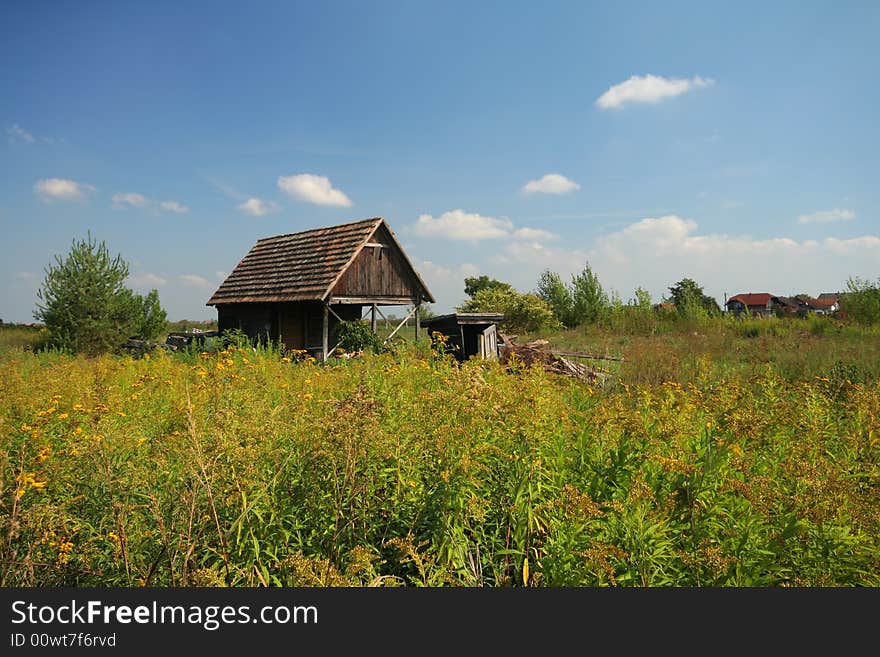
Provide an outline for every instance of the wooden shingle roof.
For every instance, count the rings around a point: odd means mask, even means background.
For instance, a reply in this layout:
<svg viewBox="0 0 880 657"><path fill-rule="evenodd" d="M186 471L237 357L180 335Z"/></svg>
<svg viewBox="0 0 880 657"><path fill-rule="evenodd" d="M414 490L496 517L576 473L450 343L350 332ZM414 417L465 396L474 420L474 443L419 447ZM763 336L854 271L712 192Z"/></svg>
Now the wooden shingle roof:
<svg viewBox="0 0 880 657"><path fill-rule="evenodd" d="M260 239L227 277L206 304L210 306L230 303L275 302L325 300L333 286L384 220L378 217L349 223ZM417 273L404 255L416 279L420 283L429 299L433 300Z"/></svg>

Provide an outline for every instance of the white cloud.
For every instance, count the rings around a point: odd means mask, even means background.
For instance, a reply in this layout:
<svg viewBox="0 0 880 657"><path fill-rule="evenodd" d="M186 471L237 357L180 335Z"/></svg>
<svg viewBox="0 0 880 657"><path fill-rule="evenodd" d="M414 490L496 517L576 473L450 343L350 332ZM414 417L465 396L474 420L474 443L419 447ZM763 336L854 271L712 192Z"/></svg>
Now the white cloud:
<svg viewBox="0 0 880 657"><path fill-rule="evenodd" d="M436 218L428 214L422 214L413 227L416 234L426 237L436 237L454 240L471 240L494 239L508 237L514 226L510 220L485 216L475 213L467 213L460 209L455 209L444 213Z"/></svg>
<svg viewBox="0 0 880 657"><path fill-rule="evenodd" d="M283 177L279 177L277 182L279 189L295 199L319 205L349 207L353 204L346 194L340 190L333 188L328 177L306 173Z"/></svg>
<svg viewBox="0 0 880 657"><path fill-rule="evenodd" d="M464 300L464 278L479 275L480 269L475 265L467 262L456 266L445 266L437 264L429 260L415 261L416 269L436 299L443 313L458 305Z"/></svg>
<svg viewBox="0 0 880 657"><path fill-rule="evenodd" d="M545 175L539 179L530 181L523 186L522 193L528 195L536 193L557 194L562 194L581 189L580 185L560 174L551 173Z"/></svg>
<svg viewBox="0 0 880 657"><path fill-rule="evenodd" d="M542 270L548 268L558 273L564 278L571 274L582 270L587 258L586 252L581 249L573 249L551 248L536 242L515 241L507 244L490 259L496 265L506 265L510 267L502 280L508 280L520 289L527 290L535 285Z"/></svg>
<svg viewBox="0 0 880 657"><path fill-rule="evenodd" d="M97 190L92 186L67 179L51 178L38 180L34 185L34 191L44 202L51 202L55 200L69 201L70 200L82 200L89 194Z"/></svg>
<svg viewBox="0 0 880 657"><path fill-rule="evenodd" d="M16 142L18 141L28 143L33 143L35 140L34 136L17 124L14 124L6 130L10 142Z"/></svg>
<svg viewBox="0 0 880 657"><path fill-rule="evenodd" d="M278 206L273 202L267 202L255 197L251 197L244 202L238 205L237 209L246 214L254 216L263 216L277 210Z"/></svg>
<svg viewBox="0 0 880 657"><path fill-rule="evenodd" d="M833 208L835 209L824 211L819 211L808 214L799 215L797 221L799 224L820 223L828 223L832 222L853 220L856 216L854 212L845 209Z"/></svg>
<svg viewBox="0 0 880 657"><path fill-rule="evenodd" d="M130 284L139 289L148 289L161 287L167 284L167 279L152 273L146 272L134 276L130 276L129 279Z"/></svg>
<svg viewBox="0 0 880 657"><path fill-rule="evenodd" d="M596 100L596 105L602 109L616 109L632 103L644 103L655 104L667 99L686 93L694 89L712 86L714 80L696 76L692 79L668 78L649 74L644 76L633 76L629 79L611 87Z"/></svg>
<svg viewBox="0 0 880 657"><path fill-rule="evenodd" d="M674 215L657 218L647 218L601 238L586 255L603 282L625 292L633 290L637 285L652 286L651 292L657 297L665 293L668 286L685 277L693 278L721 303L725 292L731 295L739 292L762 291L778 294L813 293L843 288L849 276L871 277L880 256L880 236L869 235L848 239L831 238L799 241L784 236L758 239L745 235L699 234L697 222Z"/></svg>
<svg viewBox="0 0 880 657"><path fill-rule="evenodd" d="M112 200L113 207L118 209L128 207L142 208L146 206L148 202L148 199L139 193L130 192L128 193L118 193L113 195Z"/></svg>
<svg viewBox="0 0 880 657"><path fill-rule="evenodd" d="M174 200L168 200L160 203L139 193L131 192L114 194L112 198L112 207L117 209L130 208L149 209L154 215L161 211L183 214L189 212L189 207Z"/></svg>
<svg viewBox="0 0 880 657"><path fill-rule="evenodd" d="M818 293L844 289L848 278L854 276L874 280L880 256L880 233L856 237L797 240L784 235L767 237L701 232L696 220L672 214L642 219L589 242L572 242L550 245L533 240L504 239L497 242L494 251L485 248L479 253L484 259L474 262L474 269L511 284L521 291L534 290L543 269L550 269L566 280L589 264L607 291L617 291L624 300L629 299L637 286L648 289L655 301L668 294L668 287L686 277L694 279L721 304L726 292L728 296L742 292L768 292L776 294ZM417 262L417 266L437 299L438 311L446 312L463 299L463 278L474 273L464 274L437 256L437 260Z"/></svg>
<svg viewBox="0 0 880 657"><path fill-rule="evenodd" d="M173 200L169 200L161 203L160 206L163 210L176 213L181 214L189 212L189 207L188 207Z"/></svg>
<svg viewBox="0 0 880 657"><path fill-rule="evenodd" d="M180 275L178 278L181 284L187 287L202 288L206 288L213 287L213 284L203 277L195 274L187 274L185 275Z"/></svg>
<svg viewBox="0 0 880 657"><path fill-rule="evenodd" d="M537 242L554 240L558 239L558 235L551 232L540 229L536 229L528 227L525 227L518 229L513 233L513 237L520 240L537 241Z"/></svg>

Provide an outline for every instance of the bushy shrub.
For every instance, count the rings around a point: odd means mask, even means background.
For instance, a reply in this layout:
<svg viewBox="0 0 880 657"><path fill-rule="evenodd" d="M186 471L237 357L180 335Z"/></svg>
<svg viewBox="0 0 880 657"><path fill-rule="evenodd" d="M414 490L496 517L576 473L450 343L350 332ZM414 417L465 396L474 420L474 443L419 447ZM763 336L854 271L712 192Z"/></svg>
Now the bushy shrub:
<svg viewBox="0 0 880 657"><path fill-rule="evenodd" d="M341 348L348 352L358 352L369 348L376 352L380 349L380 341L376 335L365 322L357 320L340 322L336 330L335 336Z"/></svg>
<svg viewBox="0 0 880 657"><path fill-rule="evenodd" d="M535 294L521 293L511 288L493 287L480 290L459 309L462 312L496 312L505 314L500 328L508 332L532 332L542 330L557 330L563 327L554 314L549 304Z"/></svg>
<svg viewBox="0 0 880 657"><path fill-rule="evenodd" d="M861 324L868 325L880 323L880 279L875 283L859 278L850 278L847 283L847 292L843 297L841 306L844 316Z"/></svg>

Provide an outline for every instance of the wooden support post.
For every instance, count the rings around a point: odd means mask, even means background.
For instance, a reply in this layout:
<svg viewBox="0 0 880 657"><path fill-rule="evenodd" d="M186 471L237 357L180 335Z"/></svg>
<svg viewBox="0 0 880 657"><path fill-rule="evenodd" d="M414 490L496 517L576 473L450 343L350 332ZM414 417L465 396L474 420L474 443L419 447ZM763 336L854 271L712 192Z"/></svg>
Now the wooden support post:
<svg viewBox="0 0 880 657"><path fill-rule="evenodd" d="M377 306L374 302L371 307L371 330L374 334L376 332L377 312Z"/></svg>
<svg viewBox="0 0 880 657"><path fill-rule="evenodd" d="M322 362L326 362L328 358L329 326L329 307L325 302L323 309L322 339Z"/></svg>
<svg viewBox="0 0 880 657"><path fill-rule="evenodd" d="M420 337L420 305L418 302L415 307L414 318L415 332L415 340L418 341Z"/></svg>

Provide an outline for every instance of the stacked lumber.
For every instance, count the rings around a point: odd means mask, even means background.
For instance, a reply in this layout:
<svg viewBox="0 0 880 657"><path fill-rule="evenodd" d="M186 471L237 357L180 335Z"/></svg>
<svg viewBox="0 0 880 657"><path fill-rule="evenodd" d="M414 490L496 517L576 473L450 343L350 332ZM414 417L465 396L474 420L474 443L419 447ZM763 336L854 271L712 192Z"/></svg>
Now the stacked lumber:
<svg viewBox="0 0 880 657"><path fill-rule="evenodd" d="M528 366L538 364L548 371L593 383L604 383L608 375L571 358L579 358L624 361L619 357L581 352L556 351L549 349L549 342L545 340L537 340L522 344L517 344L514 339L518 336L508 336L500 332L499 359L501 364L510 365L516 363Z"/></svg>

